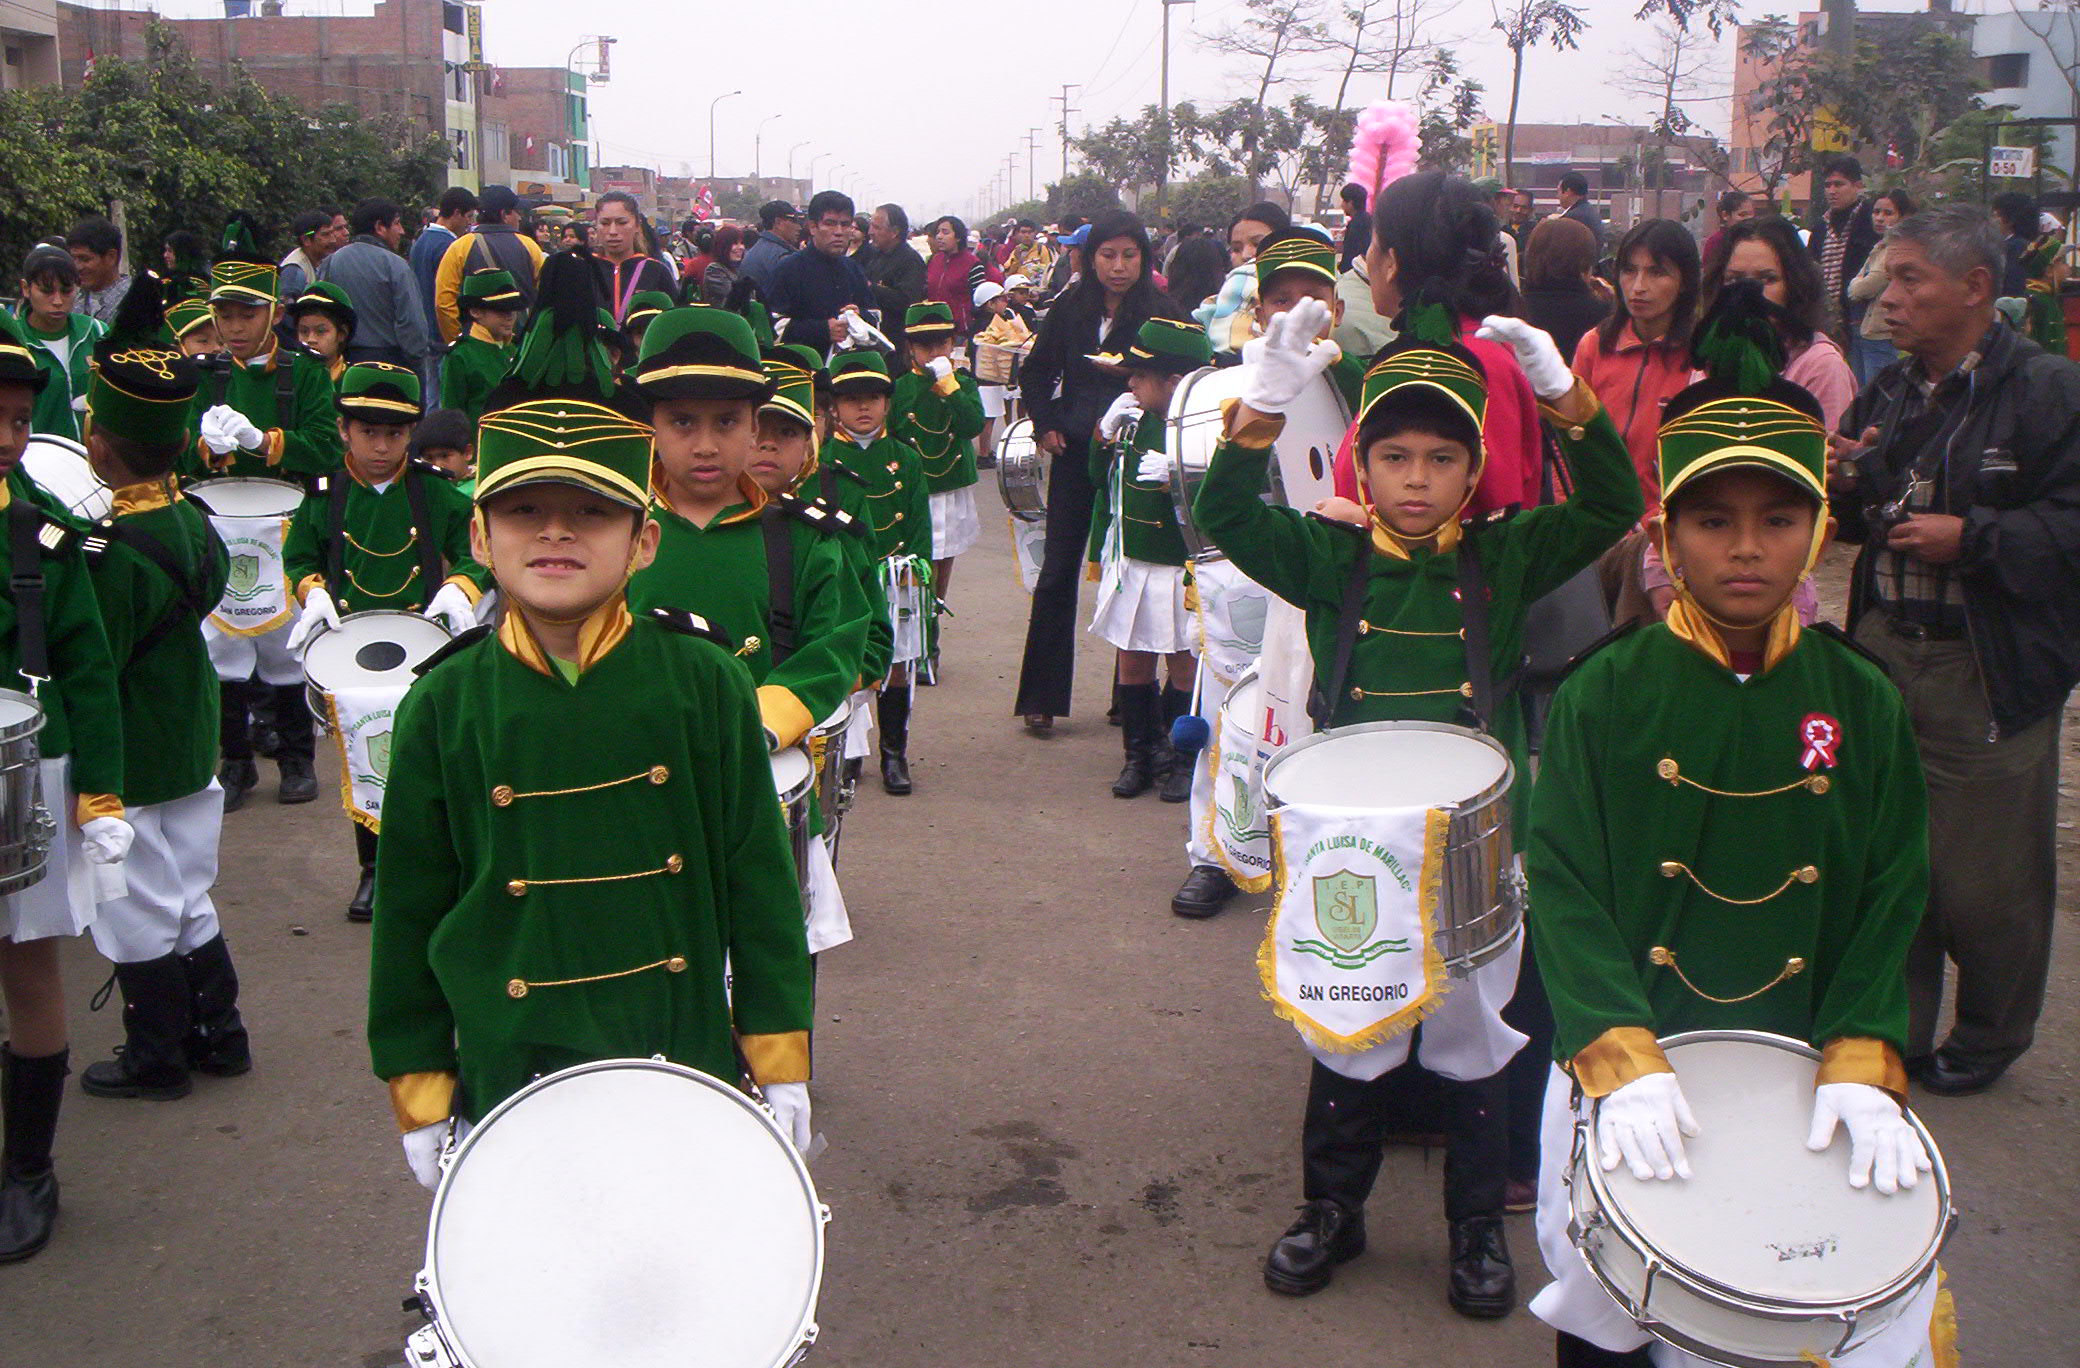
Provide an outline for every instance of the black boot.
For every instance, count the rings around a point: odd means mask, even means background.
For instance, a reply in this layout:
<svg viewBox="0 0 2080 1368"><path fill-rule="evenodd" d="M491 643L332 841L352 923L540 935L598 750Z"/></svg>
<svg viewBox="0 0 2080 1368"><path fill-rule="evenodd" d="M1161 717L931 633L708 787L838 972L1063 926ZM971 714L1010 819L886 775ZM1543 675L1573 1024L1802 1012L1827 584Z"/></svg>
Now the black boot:
<svg viewBox="0 0 2080 1368"><path fill-rule="evenodd" d="M1124 765L1110 792L1117 798L1129 799L1146 792L1154 783L1160 699L1157 685L1151 684L1122 684L1118 686Z"/></svg>
<svg viewBox="0 0 2080 1368"><path fill-rule="evenodd" d="M377 840L375 833L357 823L353 827L359 865L359 881L356 891L346 908L346 919L352 923L367 923L372 921L376 848Z"/></svg>
<svg viewBox="0 0 2080 1368"><path fill-rule="evenodd" d="M124 998L125 1041L112 1059L88 1066L81 1076L83 1090L97 1097L171 1100L186 1096L191 1090L186 1050L191 1018L190 990L182 963L176 955L169 954L150 961L115 965L115 976Z"/></svg>
<svg viewBox="0 0 2080 1368"><path fill-rule="evenodd" d="M1556 1333L1556 1368L1654 1368L1649 1347L1643 1346L1635 1350L1622 1352L1606 1350L1590 1342L1563 1331Z"/></svg>
<svg viewBox="0 0 2080 1368"><path fill-rule="evenodd" d="M224 812L235 812L244 805L247 795L258 783L257 767L251 757L224 760L218 776L224 795Z"/></svg>
<svg viewBox="0 0 2080 1368"><path fill-rule="evenodd" d="M1214 916L1240 890L1232 878L1222 869L1213 865L1194 865L1172 900L1172 912L1181 917L1200 919Z"/></svg>
<svg viewBox="0 0 2080 1368"><path fill-rule="evenodd" d="M1458 1313L1472 1318L1489 1319L1506 1316L1515 1304L1515 1277L1501 1216L1476 1216L1450 1223L1449 1302Z"/></svg>
<svg viewBox="0 0 2080 1368"><path fill-rule="evenodd" d="M41 1251L51 1235L59 1205L59 1188L51 1156L70 1052L62 1050L49 1056L25 1057L0 1046L0 1123L4 1123L4 1148L0 1148L0 1264L24 1260Z"/></svg>
<svg viewBox="0 0 2080 1368"><path fill-rule="evenodd" d="M219 1077L243 1075L251 1070L249 1038L238 1009L239 980L222 934L179 958L190 993L191 1019L185 1049L188 1066L193 1070Z"/></svg>
<svg viewBox="0 0 2080 1368"><path fill-rule="evenodd" d="M908 729L912 699L908 686L901 688L885 688L880 694L877 706L880 735L880 759L882 783L887 793L897 796L910 795L913 787L907 760Z"/></svg>
<svg viewBox="0 0 2080 1368"><path fill-rule="evenodd" d="M1190 710L1191 695L1189 691L1166 686L1162 698L1162 716L1159 749L1159 768L1162 774L1159 798L1161 802L1176 804L1190 801L1196 758L1179 752L1172 745L1173 728L1180 717Z"/></svg>
<svg viewBox="0 0 2080 1368"><path fill-rule="evenodd" d="M1328 1199L1315 1199L1302 1206L1300 1215L1268 1253L1264 1266L1264 1279L1269 1289L1286 1295L1305 1296L1328 1286L1335 1268L1365 1252L1366 1239L1363 1215Z"/></svg>
<svg viewBox="0 0 2080 1368"><path fill-rule="evenodd" d="M224 791L224 811L233 812L242 807L249 792L258 782L258 773L252 757L248 709L253 689L248 683L227 681L220 684L220 743L223 759L218 780Z"/></svg>
<svg viewBox="0 0 2080 1368"><path fill-rule="evenodd" d="M313 723L303 685L271 685L271 707L279 744L275 757L280 774L278 802L286 805L310 802L317 797L317 783L314 771L315 738Z"/></svg>

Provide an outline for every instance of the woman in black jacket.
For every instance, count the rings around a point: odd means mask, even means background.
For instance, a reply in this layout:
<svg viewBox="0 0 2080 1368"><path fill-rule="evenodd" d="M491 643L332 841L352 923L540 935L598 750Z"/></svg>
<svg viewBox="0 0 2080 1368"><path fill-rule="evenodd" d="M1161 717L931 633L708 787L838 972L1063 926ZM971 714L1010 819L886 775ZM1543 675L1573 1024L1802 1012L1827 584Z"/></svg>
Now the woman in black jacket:
<svg viewBox="0 0 2080 1368"><path fill-rule="evenodd" d="M1522 272L1521 317L1551 335L1563 358L1572 358L1581 337L1602 322L1611 313L1611 298L1597 292L1598 282L1593 281L1597 247L1594 233L1574 219L1555 217L1540 222L1529 236Z"/></svg>
<svg viewBox="0 0 2080 1368"><path fill-rule="evenodd" d="M1049 311L1022 372L1021 391L1038 446L1051 460L1044 559L1034 591L1015 710L1032 730L1044 730L1069 713L1075 656L1078 591L1095 493L1089 475L1089 448L1099 419L1125 388L1124 381L1097 368L1085 358L1096 352L1123 352L1149 317L1176 312L1154 283L1150 244L1141 220L1124 213L1099 221L1088 235L1083 276Z"/></svg>

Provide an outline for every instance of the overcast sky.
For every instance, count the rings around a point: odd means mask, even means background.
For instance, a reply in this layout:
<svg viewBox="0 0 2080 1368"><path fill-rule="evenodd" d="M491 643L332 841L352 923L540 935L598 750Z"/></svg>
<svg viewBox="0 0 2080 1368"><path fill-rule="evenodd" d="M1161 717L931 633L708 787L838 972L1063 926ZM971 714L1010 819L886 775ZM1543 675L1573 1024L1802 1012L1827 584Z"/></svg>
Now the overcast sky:
<svg viewBox="0 0 2080 1368"><path fill-rule="evenodd" d="M716 170L726 176L752 172L755 130L763 123L759 170L784 175L793 148L795 174L806 174L814 156L819 187L838 175L862 199L901 201L916 219L940 212L974 213L978 190L1015 151L1017 195L1023 198L1028 177L1027 131L1039 129L1037 189L1062 171L1057 102L1063 82L1072 84L1072 133L1158 101L1162 9L1156 0L1005 0L959 5L913 0L734 0L730 3L574 3L570 0L485 0L486 59L501 66L557 65L583 36L614 35L611 82L594 88L594 129L602 163L651 165L669 174L708 174L710 100L731 90L715 113ZM1644 118L1653 103L1609 87L1630 49L1653 50L1653 31L1632 17L1640 0L1580 0L1591 22L1578 52L1535 51L1527 67L1519 120L1527 122ZM1241 0L1201 0L1172 8L1171 99L1216 103L1255 91L1244 62L1211 52L1205 40L1246 13ZM1509 63L1487 0L1461 0L1435 27L1485 86L1488 112L1499 120L1507 109ZM1723 134L1734 46L1729 35L1699 83L1711 97L1688 106L1693 119ZM1274 98L1310 91L1322 99L1334 94L1334 78L1296 73ZM1384 77L1355 78L1351 103L1385 97ZM206 0L163 0L169 14L222 13ZM357 0L325 0L328 11L368 12ZM1920 9L1912 0L1881 0L1865 9ZM1792 5L1749 4L1744 15L1791 11ZM1412 81L1394 93L1413 97Z"/></svg>

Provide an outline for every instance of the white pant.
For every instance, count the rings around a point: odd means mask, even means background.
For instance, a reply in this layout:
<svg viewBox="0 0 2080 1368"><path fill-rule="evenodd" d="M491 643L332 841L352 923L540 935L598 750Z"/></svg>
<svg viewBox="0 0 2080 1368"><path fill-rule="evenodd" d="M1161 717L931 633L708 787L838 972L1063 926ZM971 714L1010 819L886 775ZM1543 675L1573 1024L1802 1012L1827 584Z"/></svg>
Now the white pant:
<svg viewBox="0 0 2080 1368"><path fill-rule="evenodd" d="M212 663L221 681L232 683L244 682L257 672L262 682L272 685L300 684L305 678L301 660L287 650L286 643L298 615L292 615L289 620L260 636L240 636L225 631L208 621L203 624L203 633Z"/></svg>
<svg viewBox="0 0 2080 1368"><path fill-rule="evenodd" d="M1507 949L1466 977L1451 979L1435 1010L1423 1019L1417 1058L1422 1068L1448 1079L1470 1082L1490 1077L1505 1067L1529 1038L1504 1022L1500 1013L1515 993L1524 937L1521 929ZM1374 1047L1354 1053L1333 1053L1308 1043L1309 1053L1326 1067L1349 1078L1370 1081L1407 1061L1413 1033L1406 1031Z"/></svg>
<svg viewBox="0 0 2080 1368"><path fill-rule="evenodd" d="M19 892L0 897L0 935L18 942L79 934L94 922L97 912L92 868L86 860L79 831L74 822L75 795L70 776L70 757L44 758L38 763L43 803L55 826L42 879Z"/></svg>
<svg viewBox="0 0 2080 1368"><path fill-rule="evenodd" d="M215 938L221 930L210 893L217 875L224 792L214 778L205 789L178 799L131 809L127 815L136 837L123 866L129 889L128 896L102 904L91 930L98 950L113 963L136 963L160 958L170 953L189 953Z"/></svg>

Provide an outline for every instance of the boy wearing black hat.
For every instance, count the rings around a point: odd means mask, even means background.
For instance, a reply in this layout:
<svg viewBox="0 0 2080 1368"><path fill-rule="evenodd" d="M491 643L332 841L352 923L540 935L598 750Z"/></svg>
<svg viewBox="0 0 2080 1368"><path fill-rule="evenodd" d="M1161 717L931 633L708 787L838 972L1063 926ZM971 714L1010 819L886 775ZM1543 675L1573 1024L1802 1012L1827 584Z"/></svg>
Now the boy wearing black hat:
<svg viewBox="0 0 2080 1368"><path fill-rule="evenodd" d="M102 904L92 930L97 947L112 963L124 1003L124 1043L112 1059L88 1066L80 1078L84 1091L100 1097L170 1099L189 1092L191 1070L219 1076L241 1075L251 1068L247 1032L238 1009L238 978L209 893L216 877L223 812L221 789L214 780L220 689L200 628L229 581L228 554L205 516L183 497L173 471L187 444L201 370L164 341L158 278L144 273L134 279L107 338L96 348L85 446L94 471L114 492L114 512L92 530L85 549L121 690L125 812L137 835L124 866L128 894Z"/></svg>
<svg viewBox="0 0 2080 1368"><path fill-rule="evenodd" d="M287 311L298 344L324 365L327 374L336 387L346 369L345 349L350 345L357 315L345 290L333 281L319 281L312 284L288 306Z"/></svg>

